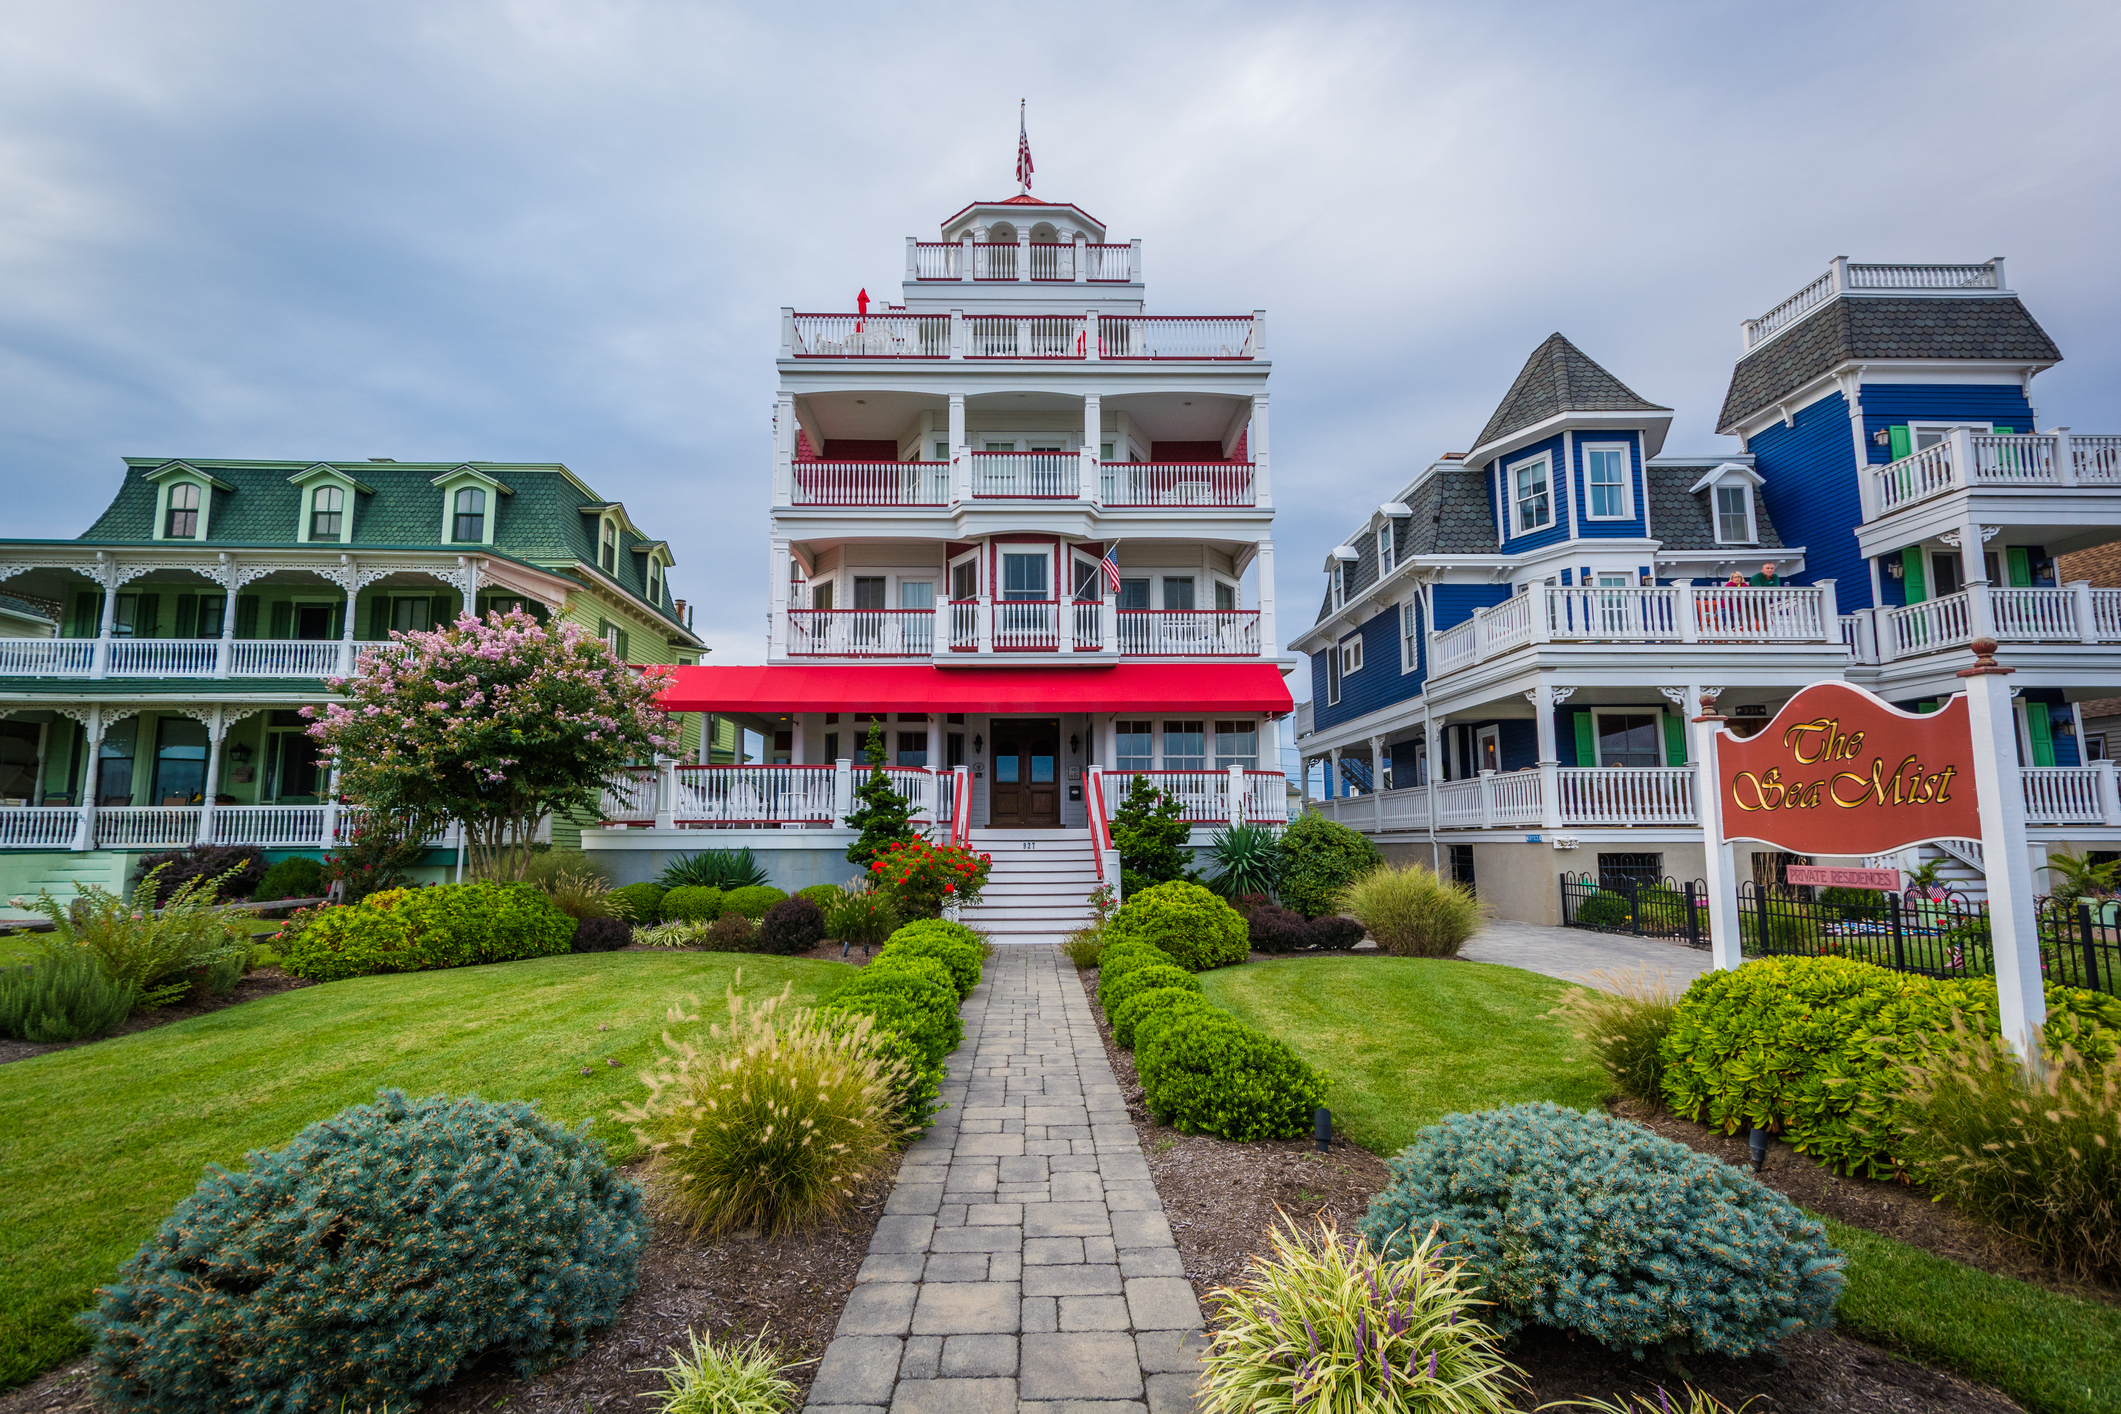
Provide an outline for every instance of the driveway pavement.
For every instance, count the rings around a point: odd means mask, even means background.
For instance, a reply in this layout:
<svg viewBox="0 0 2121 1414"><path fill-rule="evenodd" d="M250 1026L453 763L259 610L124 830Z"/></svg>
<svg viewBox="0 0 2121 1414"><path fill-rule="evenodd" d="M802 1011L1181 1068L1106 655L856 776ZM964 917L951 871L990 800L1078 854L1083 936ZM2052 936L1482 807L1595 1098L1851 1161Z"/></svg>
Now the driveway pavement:
<svg viewBox="0 0 2121 1414"><path fill-rule="evenodd" d="M1571 981L1593 983L1592 972L1615 972L1634 964L1670 974L1674 991L1683 991L1695 978L1711 970L1711 953L1676 942L1495 919L1484 926L1464 947L1461 955L1467 959L1508 965Z"/></svg>

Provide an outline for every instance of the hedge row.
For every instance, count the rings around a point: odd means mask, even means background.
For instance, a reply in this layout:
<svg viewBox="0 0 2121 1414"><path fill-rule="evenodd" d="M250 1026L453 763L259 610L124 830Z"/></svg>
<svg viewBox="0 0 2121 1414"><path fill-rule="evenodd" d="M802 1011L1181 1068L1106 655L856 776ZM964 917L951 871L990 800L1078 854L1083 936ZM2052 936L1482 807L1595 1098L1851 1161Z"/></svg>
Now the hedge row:
<svg viewBox="0 0 2121 1414"><path fill-rule="evenodd" d="M855 972L826 998L820 1010L829 1016L869 1015L878 1028L896 1033L903 1044L895 1057L908 1067L901 1098L900 1117L907 1125L926 1125L936 1109L947 1058L964 1038L958 1005L980 980L985 949L979 934L970 928L937 920L924 920L899 928L866 966Z"/></svg>

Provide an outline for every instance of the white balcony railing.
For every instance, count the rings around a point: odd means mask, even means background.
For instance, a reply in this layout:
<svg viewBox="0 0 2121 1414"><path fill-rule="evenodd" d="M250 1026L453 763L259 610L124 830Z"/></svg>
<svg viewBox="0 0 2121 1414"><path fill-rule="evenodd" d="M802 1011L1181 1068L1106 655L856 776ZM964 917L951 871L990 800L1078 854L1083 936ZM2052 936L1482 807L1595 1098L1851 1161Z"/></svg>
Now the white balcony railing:
<svg viewBox="0 0 2121 1414"><path fill-rule="evenodd" d="M1103 641L1103 603L1096 601L1078 601L1074 602L1070 610L1073 627L1073 646L1079 651L1099 651L1107 646Z"/></svg>
<svg viewBox="0 0 2121 1414"><path fill-rule="evenodd" d="M946 314L883 313L866 315L848 314L801 314L793 318L793 356L800 358L948 358L951 353L951 317Z"/></svg>
<svg viewBox="0 0 2121 1414"><path fill-rule="evenodd" d="M673 765L665 769L643 768L625 772L605 786L600 817L612 825L648 825L662 821L675 828L831 828L853 808L853 791L868 774L868 768L856 764L843 773L835 763L809 765ZM937 774L925 767L886 767L891 786L910 801L915 822L950 821L954 796L937 788Z"/></svg>
<svg viewBox="0 0 2121 1414"><path fill-rule="evenodd" d="M2106 820L2105 796L2112 788L2112 763L2099 763L2085 767L2023 768L2023 777L2027 823L2044 824L2100 824Z"/></svg>
<svg viewBox="0 0 2121 1414"><path fill-rule="evenodd" d="M1196 463L1153 463L1107 462L1101 465L1101 500L1111 507L1211 506L1228 507L1255 505L1254 466L1249 462Z"/></svg>
<svg viewBox="0 0 2121 1414"><path fill-rule="evenodd" d="M996 652L1057 650L1059 646L1058 604L1052 601L1026 601L1004 600L991 603L993 619L992 640Z"/></svg>
<svg viewBox="0 0 2121 1414"><path fill-rule="evenodd" d="M845 506L926 506L947 504L950 499L950 462L800 461L793 463L791 497L792 505Z"/></svg>
<svg viewBox="0 0 2121 1414"><path fill-rule="evenodd" d="M1144 777L1152 787L1178 800L1183 810L1182 819L1191 824L1220 826L1238 822L1281 824L1288 818L1286 778L1282 772L1234 768L1187 770L1129 770L1116 767L1106 770L1104 788L1108 818L1114 818L1136 776Z"/></svg>
<svg viewBox="0 0 2121 1414"><path fill-rule="evenodd" d="M1020 359L1244 361L1265 358L1263 321L1258 314L1219 316L1173 316L1058 314L971 314L915 313L893 310L868 314L787 312L783 319L783 356L796 358L889 359ZM1008 271L979 279L1014 279L1019 250L1015 245L987 246L973 245L975 270ZM1091 279L1127 279L1128 248L1087 251L1086 261L1093 272ZM1072 250L1064 257L1056 250L1053 259L1073 264ZM915 264L933 258L916 249Z"/></svg>
<svg viewBox="0 0 2121 1414"><path fill-rule="evenodd" d="M2055 433L1995 433L1957 427L1936 443L1871 471L1872 515L1882 514L1942 493L1972 486L2034 488L2085 486L2121 486L2121 436Z"/></svg>
<svg viewBox="0 0 2121 1414"><path fill-rule="evenodd" d="M264 639L152 639L115 637L106 641L103 671L98 674L98 640L86 638L0 639L0 677L115 678L322 678L338 676L355 668L362 651L402 651L390 642Z"/></svg>
<svg viewBox="0 0 2121 1414"><path fill-rule="evenodd" d="M87 677L92 670L96 641L92 639L69 639L53 637L0 639L0 677Z"/></svg>
<svg viewBox="0 0 2121 1414"><path fill-rule="evenodd" d="M87 848L179 848L202 842L274 849L327 850L343 839L361 812L332 803L215 806L209 822L203 806L99 806L90 811ZM83 810L70 806L0 806L0 849L72 849L81 837ZM426 842L431 846L454 845L454 831L443 831Z"/></svg>
<svg viewBox="0 0 2121 1414"><path fill-rule="evenodd" d="M1743 321L1744 347L1750 351L1838 295L1850 291L1879 292L1895 291L2002 290L2003 269L2000 261L1965 264L1914 265L1906 264L1858 264L1837 258L1826 272L1759 318Z"/></svg>
<svg viewBox="0 0 2121 1414"><path fill-rule="evenodd" d="M789 610L788 653L795 656L878 657L931 656L935 650L935 611L918 609L877 610L833 609L829 610Z"/></svg>
<svg viewBox="0 0 2121 1414"><path fill-rule="evenodd" d="M219 652L219 639L162 639L121 638L110 641L107 673L114 677L203 677L215 675Z"/></svg>
<svg viewBox="0 0 2121 1414"><path fill-rule="evenodd" d="M1207 657L1256 656L1261 652L1258 610L1120 610L1116 614L1119 652L1128 655Z"/></svg>
<svg viewBox="0 0 2121 1414"><path fill-rule="evenodd" d="M1696 822L1695 785L1696 773L1688 767L1640 768L1610 767L1606 768L1559 768L1560 818L1564 824L1605 824L1642 825L1689 824Z"/></svg>
<svg viewBox="0 0 2121 1414"><path fill-rule="evenodd" d="M149 847L161 849L195 844L199 829L200 808L195 806L133 806L129 807L99 807L95 813L96 840L104 848Z"/></svg>
<svg viewBox="0 0 2121 1414"><path fill-rule="evenodd" d="M1081 494L1082 458L1072 452L974 452L969 454L970 491L975 498L1075 499Z"/></svg>
<svg viewBox="0 0 2121 1414"><path fill-rule="evenodd" d="M1079 315L968 315L963 320L965 342L964 357L972 359L1071 359L1085 357L1086 317Z"/></svg>
<svg viewBox="0 0 2121 1414"><path fill-rule="evenodd" d="M230 643L231 657L230 675L237 677L319 677L340 675L343 671L342 643L329 640L235 640Z"/></svg>
<svg viewBox="0 0 2121 1414"><path fill-rule="evenodd" d="M77 833L80 815L77 809L45 806L0 806L0 848L65 849L70 847Z"/></svg>
<svg viewBox="0 0 2121 1414"><path fill-rule="evenodd" d="M979 630L982 617L982 602L978 600L952 600L946 606L949 617L949 647L952 652L976 652L979 647Z"/></svg>
<svg viewBox="0 0 2121 1414"><path fill-rule="evenodd" d="M1983 584L1915 604L1858 611L1843 618L1843 636L1860 663L1879 664L1962 647L1986 634L2006 645L2047 644L2113 645L2121 642L2121 590L2093 589L2087 582L2062 587L1994 587Z"/></svg>
<svg viewBox="0 0 2121 1414"><path fill-rule="evenodd" d="M1470 619L1430 636L1431 673L1440 677L1533 643L1572 643L1843 644L1845 633L1829 584L1810 586L1744 587L1540 587L1476 612Z"/></svg>
<svg viewBox="0 0 2121 1414"><path fill-rule="evenodd" d="M1122 243L1092 243L1085 247L1086 279L1092 282L1126 282L1132 278L1132 245Z"/></svg>
<svg viewBox="0 0 2121 1414"><path fill-rule="evenodd" d="M911 242L914 278L922 280L954 280L960 278L960 245L956 242Z"/></svg>

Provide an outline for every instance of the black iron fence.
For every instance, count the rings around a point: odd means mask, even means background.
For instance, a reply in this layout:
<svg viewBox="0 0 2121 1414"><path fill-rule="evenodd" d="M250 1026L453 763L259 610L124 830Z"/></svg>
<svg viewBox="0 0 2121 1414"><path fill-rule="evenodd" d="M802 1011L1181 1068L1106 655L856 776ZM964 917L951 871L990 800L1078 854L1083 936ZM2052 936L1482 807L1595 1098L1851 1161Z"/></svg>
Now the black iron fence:
<svg viewBox="0 0 2121 1414"><path fill-rule="evenodd" d="M1841 956L1901 971L1936 977L1992 976L1994 962L1987 903L1952 892L1911 889L1903 893L1740 883L1736 900L1744 956ZM1711 934L1704 884L1594 877L1561 875L1562 919L1569 926L1604 932L1673 939L1706 948ZM2036 924L2044 978L2055 983L2121 995L2121 898L2038 898Z"/></svg>
<svg viewBox="0 0 2121 1414"><path fill-rule="evenodd" d="M1565 925L1603 932L1679 940L1695 947L1708 948L1710 935L1705 886L1700 880L1682 883L1669 878L1609 877L1603 882L1589 873L1572 876L1565 872L1561 876L1562 915Z"/></svg>

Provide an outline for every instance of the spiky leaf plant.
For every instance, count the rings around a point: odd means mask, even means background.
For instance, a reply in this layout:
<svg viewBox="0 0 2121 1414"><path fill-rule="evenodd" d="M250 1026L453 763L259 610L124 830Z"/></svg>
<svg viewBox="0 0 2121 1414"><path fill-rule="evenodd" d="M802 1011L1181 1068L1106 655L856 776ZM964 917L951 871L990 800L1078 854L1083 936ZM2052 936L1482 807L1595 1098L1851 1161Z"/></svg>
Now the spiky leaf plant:
<svg viewBox="0 0 2121 1414"><path fill-rule="evenodd" d="M1218 871L1208 885L1217 893L1228 900L1248 895L1270 895L1278 883L1280 874L1280 850L1277 832L1261 824L1240 823L1218 831L1211 839L1209 853Z"/></svg>
<svg viewBox="0 0 2121 1414"><path fill-rule="evenodd" d="M1498 1339L1482 1320L1462 1263L1451 1260L1444 1245L1426 1235L1403 1259L1381 1257L1361 1236L1345 1242L1327 1218L1307 1233L1285 1217L1270 1235L1271 1254L1255 1257L1240 1284L1211 1293L1216 1334L1203 1360L1197 1408L1205 1414L1502 1414L1515 1408L1520 1372L1500 1355Z"/></svg>
<svg viewBox="0 0 2121 1414"><path fill-rule="evenodd" d="M718 1233L749 1229L775 1234L833 1217L847 1206L902 1132L895 1112L904 1077L891 1045L865 1017L847 1025L831 1025L811 1010L785 1007L793 987L754 1005L745 1004L740 970L726 992L727 1022L710 1025L708 1049L666 1031L670 1059L641 1075L649 1097L614 1112L654 1154L650 1171L676 1215L698 1232ZM676 1024L698 1023L681 1005L670 1010Z"/></svg>
<svg viewBox="0 0 2121 1414"><path fill-rule="evenodd" d="M672 1364L635 1372L662 1374L669 1388L640 1396L655 1403L656 1414L779 1414L792 1406L799 1389L784 1373L813 1361L784 1364L781 1350L766 1343L763 1335L718 1346L711 1337L705 1341L688 1329L689 1356L673 1347L668 1351Z"/></svg>

